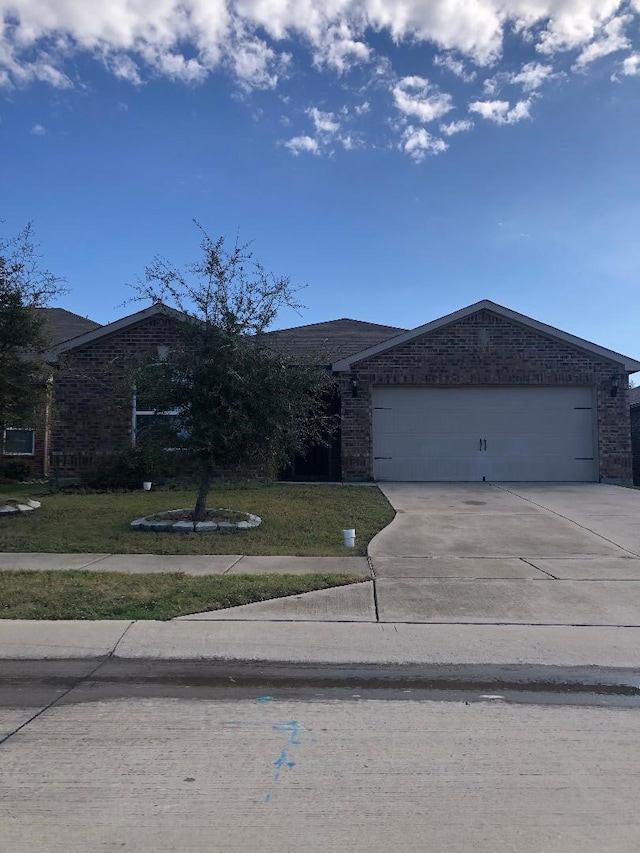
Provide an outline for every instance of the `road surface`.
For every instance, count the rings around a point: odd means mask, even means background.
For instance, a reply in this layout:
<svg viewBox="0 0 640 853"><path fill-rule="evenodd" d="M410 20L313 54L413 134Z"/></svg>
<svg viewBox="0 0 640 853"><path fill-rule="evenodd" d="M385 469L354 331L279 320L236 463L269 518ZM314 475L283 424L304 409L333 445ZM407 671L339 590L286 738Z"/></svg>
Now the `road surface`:
<svg viewBox="0 0 640 853"><path fill-rule="evenodd" d="M434 690L409 681L392 684L296 682L197 678L78 680L45 673L32 678L22 662L12 674L5 668L0 702L0 849L17 853L87 853L117 851L224 853L231 851L425 851L439 852L631 853L640 847L640 714L637 690L594 694L555 688L547 692L451 683L447 690Z"/></svg>

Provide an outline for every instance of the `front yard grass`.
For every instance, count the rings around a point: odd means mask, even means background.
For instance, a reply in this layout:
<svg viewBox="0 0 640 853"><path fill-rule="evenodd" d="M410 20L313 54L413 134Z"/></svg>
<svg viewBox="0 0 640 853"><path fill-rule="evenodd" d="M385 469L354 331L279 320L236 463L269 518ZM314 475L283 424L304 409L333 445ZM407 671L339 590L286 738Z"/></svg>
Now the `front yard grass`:
<svg viewBox="0 0 640 853"><path fill-rule="evenodd" d="M136 518L165 510L194 507L196 490L141 491L113 494L48 494L44 486L36 486L23 494L42 501L42 507L32 512L0 517L0 552L194 554L223 554L317 556L344 556L365 555L368 541L393 519L394 512L381 492L374 486L346 486L330 484L299 485L293 484L219 483L211 489L208 506L254 513L264 520L258 529L228 533L162 533L135 531L128 525ZM356 528L356 548L343 547L342 528ZM0 497L14 496L0 485Z"/></svg>
<svg viewBox="0 0 640 853"><path fill-rule="evenodd" d="M274 575L227 575L191 576L180 573L138 574L93 572L86 570L65 571L0 571L0 618L12 619L53 620L148 619L164 620L193 613L209 611L363 581L365 577L342 574Z"/></svg>
<svg viewBox="0 0 640 853"><path fill-rule="evenodd" d="M37 492L40 493L47 488L45 483L7 483L0 483L0 503L3 503L5 499L19 500L23 497L30 497Z"/></svg>

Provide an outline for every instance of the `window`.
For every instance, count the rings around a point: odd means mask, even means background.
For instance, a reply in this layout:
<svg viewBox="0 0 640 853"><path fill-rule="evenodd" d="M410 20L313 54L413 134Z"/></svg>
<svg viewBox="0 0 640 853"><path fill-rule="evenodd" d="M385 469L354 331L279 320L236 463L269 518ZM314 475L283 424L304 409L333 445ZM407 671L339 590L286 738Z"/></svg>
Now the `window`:
<svg viewBox="0 0 640 853"><path fill-rule="evenodd" d="M4 455L34 455L35 445L35 429L20 429L7 427L4 431Z"/></svg>
<svg viewBox="0 0 640 853"><path fill-rule="evenodd" d="M165 411L160 411L152 407L150 403L139 399L134 394L133 403L132 441L134 445L147 438L158 440L175 434L175 429L178 418L178 409L173 409Z"/></svg>

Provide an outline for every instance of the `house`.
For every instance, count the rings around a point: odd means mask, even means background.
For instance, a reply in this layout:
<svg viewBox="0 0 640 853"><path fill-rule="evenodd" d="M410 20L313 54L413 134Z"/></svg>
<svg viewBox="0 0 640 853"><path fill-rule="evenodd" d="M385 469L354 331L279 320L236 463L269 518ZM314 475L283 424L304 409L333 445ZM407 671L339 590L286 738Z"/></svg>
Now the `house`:
<svg viewBox="0 0 640 853"><path fill-rule="evenodd" d="M137 434L146 419L154 417L155 413L149 405L137 400L131 376L132 365L149 356L160 358L180 340L180 331L176 321L176 312L162 305L153 305L109 324L85 332L57 346L52 355L56 373L54 385L54 411L50 431L50 474L57 478L75 477L92 468L105 456L135 444Z"/></svg>
<svg viewBox="0 0 640 853"><path fill-rule="evenodd" d="M629 390L630 414L632 453L633 483L640 487L640 387L636 387Z"/></svg>
<svg viewBox="0 0 640 853"><path fill-rule="evenodd" d="M162 305L154 305L105 326L90 330L56 347L58 374L55 383L55 418L51 428L50 471L60 478L77 476L95 465L100 456L131 445L147 419L155 417L155 412L136 397L127 376L130 367L136 360L150 355L159 357L179 341L179 333L175 312ZM273 348L281 348L300 358L312 357L328 369L334 360L373 345L401 332L399 328L352 320L337 320L268 333L266 337ZM285 474L288 478L336 480L341 478L339 432L329 445L314 448L304 457L296 456ZM328 401L329 410L339 414L340 401L337 397Z"/></svg>
<svg viewBox="0 0 640 853"><path fill-rule="evenodd" d="M484 300L333 363L332 369L340 376L342 407L342 476L348 480L499 481L597 481L626 484L631 480L631 448L627 376L640 369L639 362L488 301Z"/></svg>
<svg viewBox="0 0 640 853"><path fill-rule="evenodd" d="M409 331L346 318L267 333L270 342L300 358L311 358L337 375L340 392L328 403L340 417L340 430L329 448L313 448L305 459L295 458L287 476L300 479L468 481L582 481L630 483L632 474L628 375L640 369L639 362L488 301L484 300ZM159 304L106 325L89 327L55 347L54 413L49 426L49 464L57 476L74 476L93 466L99 456L131 445L145 420L155 414L136 399L129 374L131 363L145 355L163 356L177 341L179 332L172 312Z"/></svg>
<svg viewBox="0 0 640 853"><path fill-rule="evenodd" d="M44 412L34 414L34 425L26 428L5 427L3 433L2 455L1 462L5 463L19 459L29 463L34 476L47 476L50 447L50 401L48 398L44 405ZM43 308L36 309L44 324L45 335L52 348L60 345L69 339L74 338L83 333L99 328L100 324L62 308ZM46 382L46 375L42 382Z"/></svg>

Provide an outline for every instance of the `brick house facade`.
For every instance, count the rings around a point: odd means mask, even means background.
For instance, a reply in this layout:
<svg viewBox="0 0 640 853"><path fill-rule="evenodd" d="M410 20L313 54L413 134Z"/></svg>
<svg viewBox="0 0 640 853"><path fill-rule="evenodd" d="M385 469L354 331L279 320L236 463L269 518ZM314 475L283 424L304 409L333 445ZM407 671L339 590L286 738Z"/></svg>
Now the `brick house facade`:
<svg viewBox="0 0 640 853"><path fill-rule="evenodd" d="M18 461L27 467L32 477L43 478L48 477L51 442L51 429L54 370L45 368L42 374L42 400L38 410L34 412L33 422L18 430L14 430L11 425L4 425L4 435L0 434L2 440L0 459L3 469L6 464ZM62 308L34 308L43 324L47 344L54 349L70 339L75 339L80 335L100 328L100 324ZM19 433L20 441L15 442L16 434Z"/></svg>
<svg viewBox="0 0 640 853"><path fill-rule="evenodd" d="M633 482L636 486L640 486L640 386L629 390L630 406L630 419L633 468Z"/></svg>
<svg viewBox="0 0 640 853"><path fill-rule="evenodd" d="M422 333L407 333L382 346L337 362L333 366L340 376L342 404L342 467L344 480L364 481L373 479L372 389L376 386L406 385L440 387L590 386L595 389L597 428L598 479L603 482L630 483L632 467L627 372L640 369L640 364L571 336L485 301L462 311L427 326ZM353 392L354 380L357 384L357 396Z"/></svg>
<svg viewBox="0 0 640 853"><path fill-rule="evenodd" d="M158 357L159 349L177 344L179 337L177 324L167 309L154 306L70 341L58 349L51 430L51 472L54 477L76 476L98 463L101 457L131 446L134 438L134 388L131 373L132 367L143 358Z"/></svg>
<svg viewBox="0 0 640 853"><path fill-rule="evenodd" d="M339 377L341 432L317 478L306 466L304 479L341 477L350 481L368 481L374 477L372 390L382 388L590 388L593 397L595 480L624 483L632 481L632 457L627 374L640 369L638 362L485 301L411 331L350 320L341 320L273 332L273 345L290 348L295 355L323 351L322 363ZM151 355L178 342L179 330L171 311L163 306L153 306L107 326L88 331L58 346L55 368L54 398L48 444L53 475L74 476L96 464L100 456L131 446L135 431L131 369L136 360ZM326 354L332 355L332 363L327 365Z"/></svg>

